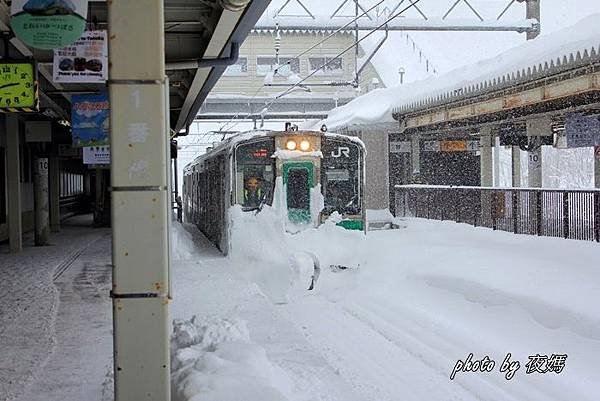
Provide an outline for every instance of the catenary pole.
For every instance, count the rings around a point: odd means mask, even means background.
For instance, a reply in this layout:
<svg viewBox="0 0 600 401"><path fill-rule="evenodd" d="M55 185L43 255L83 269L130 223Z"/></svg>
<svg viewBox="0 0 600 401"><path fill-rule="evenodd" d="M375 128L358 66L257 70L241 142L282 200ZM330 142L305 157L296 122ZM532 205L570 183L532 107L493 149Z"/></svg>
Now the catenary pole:
<svg viewBox="0 0 600 401"><path fill-rule="evenodd" d="M521 169L520 150L519 146L512 146L512 187L521 187ZM540 0L526 0L526 19L536 19L540 21ZM526 35L527 40L531 40L536 38L540 34L539 30L535 31L528 31Z"/></svg>
<svg viewBox="0 0 600 401"><path fill-rule="evenodd" d="M165 69L163 0L128 1L124 0L108 1L109 21L109 87L111 106L111 170L113 249L113 313L114 335L115 401L148 400L161 401L170 400L169 334L168 221L170 200L167 156L168 130L166 125L167 85Z"/></svg>

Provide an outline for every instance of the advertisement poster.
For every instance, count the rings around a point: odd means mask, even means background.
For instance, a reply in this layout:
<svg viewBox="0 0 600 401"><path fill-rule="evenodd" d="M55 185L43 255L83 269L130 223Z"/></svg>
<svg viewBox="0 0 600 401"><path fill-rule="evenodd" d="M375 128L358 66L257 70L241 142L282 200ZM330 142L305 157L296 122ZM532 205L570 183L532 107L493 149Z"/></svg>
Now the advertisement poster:
<svg viewBox="0 0 600 401"><path fill-rule="evenodd" d="M54 50L53 67L53 81L57 83L105 83L107 76L108 51L106 37L106 31L101 30L99 31L86 31L76 42L69 46Z"/></svg>
<svg viewBox="0 0 600 401"><path fill-rule="evenodd" d="M108 135L109 131L109 108L108 93L94 95L72 95L72 112L71 116L72 122L72 130L73 146L78 147L108 145L109 143Z"/></svg>
<svg viewBox="0 0 600 401"><path fill-rule="evenodd" d="M87 165L99 165L110 164L110 146L92 146L90 147L83 147L83 163Z"/></svg>
<svg viewBox="0 0 600 401"><path fill-rule="evenodd" d="M88 0L13 0L11 4L11 26L16 36L29 46L40 49L53 49L72 44L81 36L85 28L88 9Z"/></svg>

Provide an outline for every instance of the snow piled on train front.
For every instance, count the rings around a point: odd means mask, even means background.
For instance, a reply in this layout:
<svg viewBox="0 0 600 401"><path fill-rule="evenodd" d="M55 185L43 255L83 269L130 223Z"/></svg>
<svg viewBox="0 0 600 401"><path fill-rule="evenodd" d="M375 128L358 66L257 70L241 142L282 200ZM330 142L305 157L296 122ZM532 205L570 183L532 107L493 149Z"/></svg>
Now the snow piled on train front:
<svg viewBox="0 0 600 401"><path fill-rule="evenodd" d="M291 224L286 217L285 199L281 177L277 177L272 207L266 204L260 212L244 212L240 206L236 205L229 209L230 227L230 250L228 256L238 268L238 273L248 280L257 284L260 289L272 302L279 303L287 302L295 295L306 295L314 270L312 255L316 256L321 267L319 279L314 292L333 291L341 286L354 285L352 272L342 275L334 272L337 265L353 270L365 265L366 255L364 246L366 238L363 232L348 230L336 225L339 215L335 213L319 227L306 227L300 228ZM314 213L320 203L315 195L311 194Z"/></svg>

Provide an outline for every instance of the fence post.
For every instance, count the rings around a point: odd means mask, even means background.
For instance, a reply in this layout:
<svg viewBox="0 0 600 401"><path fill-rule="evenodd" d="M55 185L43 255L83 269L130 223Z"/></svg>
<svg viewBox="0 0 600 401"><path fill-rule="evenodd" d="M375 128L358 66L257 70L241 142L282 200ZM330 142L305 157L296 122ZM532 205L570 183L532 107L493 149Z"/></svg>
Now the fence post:
<svg viewBox="0 0 600 401"><path fill-rule="evenodd" d="M491 217L492 229L495 230L497 229L498 203L498 193L494 189L490 198L491 204Z"/></svg>
<svg viewBox="0 0 600 401"><path fill-rule="evenodd" d="M565 191L564 193L563 191L563 235L565 239L569 238L570 231L569 228L569 193Z"/></svg>
<svg viewBox="0 0 600 401"><path fill-rule="evenodd" d="M413 216L419 218L419 202L420 198L418 195L418 191L415 190L414 192L415 194L414 198L415 200L415 216Z"/></svg>
<svg viewBox="0 0 600 401"><path fill-rule="evenodd" d="M511 189L512 199L512 207L513 227L513 231L516 235L518 232L518 217L519 213L518 200L518 191L512 190Z"/></svg>
<svg viewBox="0 0 600 401"><path fill-rule="evenodd" d="M535 202L536 206L536 225L537 235L540 236L542 235L542 191L539 190L535 192L536 196Z"/></svg>
<svg viewBox="0 0 600 401"><path fill-rule="evenodd" d="M600 192L595 191L593 195L594 199L594 207L595 211L594 224L595 238L596 242L600 242Z"/></svg>
<svg viewBox="0 0 600 401"><path fill-rule="evenodd" d="M431 201L430 198L430 191L427 191L427 219L430 219Z"/></svg>

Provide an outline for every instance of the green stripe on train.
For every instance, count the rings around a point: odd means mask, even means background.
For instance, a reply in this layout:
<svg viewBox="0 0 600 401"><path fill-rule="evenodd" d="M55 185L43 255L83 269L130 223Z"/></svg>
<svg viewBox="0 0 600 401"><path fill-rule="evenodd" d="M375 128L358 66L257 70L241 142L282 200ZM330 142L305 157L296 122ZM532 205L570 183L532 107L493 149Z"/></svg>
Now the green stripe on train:
<svg viewBox="0 0 600 401"><path fill-rule="evenodd" d="M361 220L342 220L335 225L340 226L346 229L353 230L363 230L364 228L363 221Z"/></svg>

